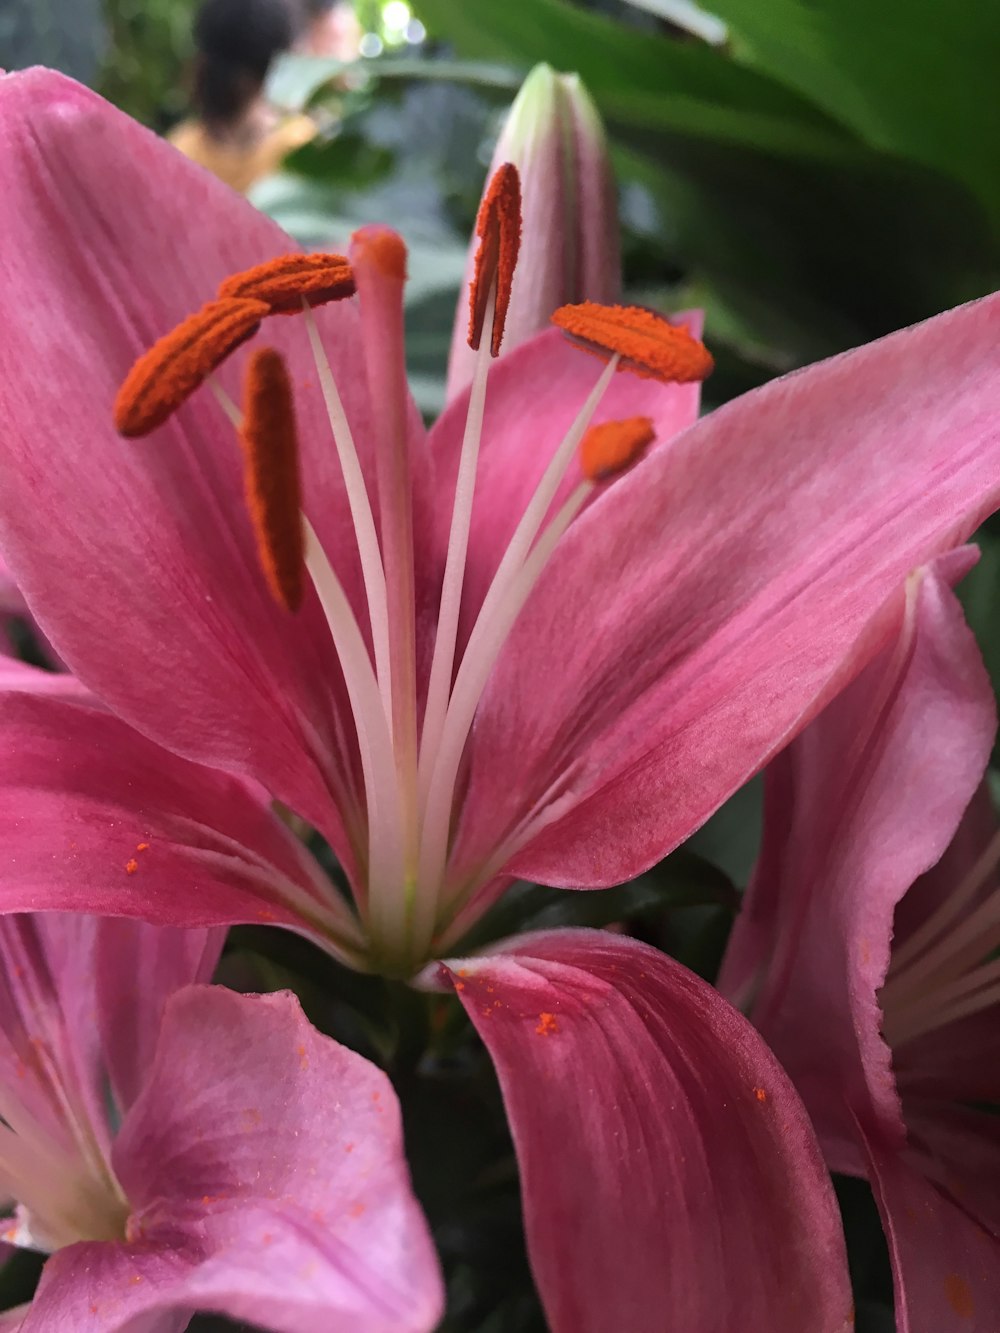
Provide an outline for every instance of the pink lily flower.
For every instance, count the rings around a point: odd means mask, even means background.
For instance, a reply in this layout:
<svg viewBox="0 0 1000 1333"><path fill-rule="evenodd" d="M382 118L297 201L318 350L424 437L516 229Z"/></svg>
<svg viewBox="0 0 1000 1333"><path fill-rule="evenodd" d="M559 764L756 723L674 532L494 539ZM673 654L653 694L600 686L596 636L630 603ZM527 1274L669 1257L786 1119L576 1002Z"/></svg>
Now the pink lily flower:
<svg viewBox="0 0 1000 1333"><path fill-rule="evenodd" d="M426 436L405 391L400 310L406 254L392 232L363 229L347 266L296 257L264 272L304 279L356 284L358 297L266 321L269 352L239 350L146 441L122 442L110 424L114 397L133 360L237 273L288 252L289 241L265 218L94 96L50 74L33 73L0 80L0 195L10 215L3 273L11 340L0 348L7 383L0 451L0 544L45 632L106 709L40 694L26 676L0 699L5 746L1 907L89 909L191 924L268 919L308 934L345 962L409 975L453 947L514 877L598 888L639 873L683 839L860 669L890 629L905 571L970 532L1000 493L1000 432L994 411L1000 303L987 300L775 384L696 424L698 387L616 375L549 330L489 367L495 311L510 275L514 209L485 215L481 351L473 383ZM654 1333L675 1302L696 1333L744 1331L746 1301L778 1330L839 1333L849 1321L846 1271L831 1197L801 1110L763 1045L718 996L644 946L572 932L463 965L515 1011L490 1045L502 1075L521 1157L536 1276L555 1333L625 1326ZM166 373L132 381L127 406L175 407L185 337L236 339L266 317L238 279L241 304L216 307L167 344ZM355 896L353 912L265 806L271 796L297 812L335 848ZM745 1198L767 1199L767 1227L798 1242L781 1268L747 1233ZM542 1068L566 1102L566 1123L525 1110ZM665 347L698 358L697 343L648 314L630 314ZM738 1170L714 1172L707 1161L721 1132L743 1147ZM570 1174L598 1181L606 1208L573 1209ZM59 371L59 389L15 371L14 354ZM559 1151L572 1116L587 1107L580 1151ZM593 1283L599 1254L618 1258L618 1282ZM552 1222L579 1228L580 1245L555 1247ZM566 1288L591 1292L593 1315L581 1315ZM599 317L621 334L621 315L587 310L587 329ZM291 466L296 436L303 526ZM624 1226L633 1199L644 1231ZM587 1013L606 1013L612 1041ZM295 543L304 530L307 583Z"/></svg>
<svg viewBox="0 0 1000 1333"><path fill-rule="evenodd" d="M211 976L223 932L159 929L132 922L45 914L0 917L0 1193L19 1204L3 1233L6 1242L50 1252L33 1302L2 1316L1 1326L25 1333L101 1333L141 1327L149 1333L179 1333L197 1310L214 1310L284 1333L430 1331L441 1316L441 1281L424 1220L409 1188L396 1101L387 1078L366 1061L313 1030L290 993L249 997L197 983Z"/></svg>
<svg viewBox="0 0 1000 1333"><path fill-rule="evenodd" d="M2 898L10 909L94 907L201 924L274 918L309 933L345 960L409 974L450 947L515 876L573 887L598 887L636 875L676 845L795 733L879 646L905 572L972 529L1000 495L1000 425L994 412L1000 299L990 298L763 388L696 423L697 387L615 374L550 330L493 364L480 354L475 385L425 435L405 390L400 313L405 254L395 234L376 227L357 234L351 266L332 267L360 296L266 323L287 372L278 375L295 404L309 585L295 556L296 517L260 509L262 480L292 485L286 458L251 479L256 520L247 511L240 440L212 392L198 391L147 441L123 442L110 421L113 399L133 358L238 270L288 250L288 240L265 218L89 92L42 71L0 80L0 184L6 209L3 447L0 451L0 546L41 626L108 715L20 692L4 700L10 794L0 818L10 861ZM318 829L338 854L356 897L356 915L263 817L261 788ZM602 480L581 473L576 447L591 421L609 428L611 443L658 441L628 473ZM216 374L222 400L242 397L240 370L253 365L254 387L276 359L238 352ZM279 603L258 564L261 537L275 583L300 580L298 613ZM694 339L647 314L657 336L701 364ZM60 386L17 371L23 360L60 368ZM53 762L71 734L87 763ZM184 863L193 893L176 888Z"/></svg>
<svg viewBox="0 0 1000 1333"><path fill-rule="evenodd" d="M512 163L520 174L524 223L523 237L505 323L504 350L508 352L549 327L550 314L560 305L586 300L613 302L621 297L621 267L617 193L607 142L599 113L578 75L556 73L546 64L538 64L527 76L505 119L487 175L487 185L503 163ZM463 291L458 303L448 363L447 398L449 402L471 383L476 358L468 343L469 311ZM473 277L477 247L474 238L467 261L466 286Z"/></svg>
<svg viewBox="0 0 1000 1333"><path fill-rule="evenodd" d="M973 562L976 554L958 550L912 577L900 633L768 770L764 847L719 980L723 990L742 1003L795 1082L812 1117L831 1168L869 1179L881 1212L894 1272L899 1333L990 1333L1000 1327L1000 1129L995 1116L974 1106L1000 1100L1000 987L995 957L1000 938L1000 837L983 776L997 727L994 697L976 645L949 585Z"/></svg>

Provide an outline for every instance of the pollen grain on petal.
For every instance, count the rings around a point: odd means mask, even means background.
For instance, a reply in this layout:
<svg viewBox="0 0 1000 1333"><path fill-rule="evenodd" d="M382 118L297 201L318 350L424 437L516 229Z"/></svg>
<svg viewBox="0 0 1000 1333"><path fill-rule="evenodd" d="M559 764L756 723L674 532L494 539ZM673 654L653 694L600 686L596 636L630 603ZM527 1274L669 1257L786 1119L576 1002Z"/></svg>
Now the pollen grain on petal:
<svg viewBox="0 0 1000 1333"><path fill-rule="evenodd" d="M303 299L312 306L354 295L355 285L352 268L347 258L336 253L291 253L265 262L228 277L219 287L219 298L251 298L266 303L270 314L295 314L301 312Z"/></svg>
<svg viewBox="0 0 1000 1333"><path fill-rule="evenodd" d="M124 437L133 438L145 435L164 423L229 355L254 334L268 311L266 303L249 299L220 299L207 304L160 339L137 360L119 390L114 407L114 418L117 429Z"/></svg>
<svg viewBox="0 0 1000 1333"><path fill-rule="evenodd" d="M963 1319L970 1320L975 1317L975 1303L969 1282L959 1274L954 1272L950 1272L945 1275L944 1284L946 1299L956 1315Z"/></svg>
<svg viewBox="0 0 1000 1333"><path fill-rule="evenodd" d="M550 1036L559 1032L559 1026L556 1016L550 1012L543 1012L538 1015L539 1020L535 1030L536 1034L543 1036Z"/></svg>
<svg viewBox="0 0 1000 1333"><path fill-rule="evenodd" d="M476 227L479 244L475 257L473 278L470 287L470 319L468 341L471 348L478 349L481 342L491 287L495 281L496 291L490 346L492 356L499 356L521 237L521 196L519 173L512 163L504 163L494 173L479 209Z"/></svg>
<svg viewBox="0 0 1000 1333"><path fill-rule="evenodd" d="M551 320L584 349L607 359L616 353L621 359L619 367L643 377L682 383L704 380L711 372L715 364L709 352L683 325L676 325L655 312L639 306L603 305L593 302L558 307Z"/></svg>
<svg viewBox="0 0 1000 1333"><path fill-rule="evenodd" d="M584 437L580 447L580 463L584 476L591 481L599 482L620 474L640 459L655 437L652 420L638 416L632 418L605 422L591 427Z"/></svg>
<svg viewBox="0 0 1000 1333"><path fill-rule="evenodd" d="M291 382L283 358L275 349L265 347L255 351L247 367L242 436L245 454L245 490L263 570L274 597L289 610L297 611L302 599L304 584L304 546L302 526L297 436Z"/></svg>

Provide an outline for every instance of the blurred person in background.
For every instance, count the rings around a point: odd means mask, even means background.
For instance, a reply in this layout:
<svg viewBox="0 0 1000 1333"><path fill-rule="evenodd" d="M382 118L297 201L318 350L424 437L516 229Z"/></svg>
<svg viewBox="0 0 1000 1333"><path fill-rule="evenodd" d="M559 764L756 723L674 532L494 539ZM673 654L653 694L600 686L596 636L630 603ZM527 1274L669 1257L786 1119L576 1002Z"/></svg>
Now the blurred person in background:
<svg viewBox="0 0 1000 1333"><path fill-rule="evenodd" d="M194 115L174 128L168 137L179 150L237 190L244 193L256 180L275 171L285 155L314 137L315 124L307 115L286 115L266 101L264 85L273 58L290 49L306 28L300 28L300 16L287 0L204 0L195 17L193 30L196 52L192 98ZM330 6L309 5L309 9L329 10Z"/></svg>
<svg viewBox="0 0 1000 1333"><path fill-rule="evenodd" d="M358 59L363 31L352 4L342 0L299 0L302 18L295 50L303 54L349 62Z"/></svg>

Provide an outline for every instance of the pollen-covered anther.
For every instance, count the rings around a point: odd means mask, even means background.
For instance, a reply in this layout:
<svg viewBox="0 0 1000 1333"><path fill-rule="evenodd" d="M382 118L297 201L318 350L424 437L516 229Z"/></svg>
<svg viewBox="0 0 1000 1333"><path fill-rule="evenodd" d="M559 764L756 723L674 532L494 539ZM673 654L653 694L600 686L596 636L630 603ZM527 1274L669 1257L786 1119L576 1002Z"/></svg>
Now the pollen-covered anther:
<svg viewBox="0 0 1000 1333"><path fill-rule="evenodd" d="M591 427L583 438L580 448L580 463L582 472L587 479L594 482L604 481L623 472L640 459L655 437L652 421L648 417L636 417L605 422Z"/></svg>
<svg viewBox="0 0 1000 1333"><path fill-rule="evenodd" d="M114 407L114 422L121 435L132 438L146 435L166 421L228 356L255 333L270 309L264 302L247 299L221 299L207 304L159 340L137 360L119 390Z"/></svg>
<svg viewBox="0 0 1000 1333"><path fill-rule="evenodd" d="M245 483L246 497L256 537L261 564L271 590L278 602L293 612L301 605L304 585L304 553L297 437L291 381L282 356L275 349L265 347L255 350L246 371L242 436L245 455Z"/></svg>
<svg viewBox="0 0 1000 1333"><path fill-rule="evenodd" d="M490 292L494 284L496 289L490 346L491 354L495 357L499 355L521 237L521 196L519 175L514 164L504 163L495 172L480 206L476 227L479 244L475 257L473 278L470 287L470 319L468 341L471 348L478 350L482 338Z"/></svg>
<svg viewBox="0 0 1000 1333"><path fill-rule="evenodd" d="M682 325L676 325L657 313L639 306L602 305L591 301L557 308L551 320L584 349L607 359L616 353L620 358L620 369L628 370L642 377L653 378L666 382L693 382L705 379L714 367L713 359L703 344Z"/></svg>
<svg viewBox="0 0 1000 1333"><path fill-rule="evenodd" d="M291 253L265 262L231 276L219 286L219 298L251 298L266 303L271 314L295 314L301 312L303 300L315 305L352 296L356 290L353 272L347 257L334 253Z"/></svg>

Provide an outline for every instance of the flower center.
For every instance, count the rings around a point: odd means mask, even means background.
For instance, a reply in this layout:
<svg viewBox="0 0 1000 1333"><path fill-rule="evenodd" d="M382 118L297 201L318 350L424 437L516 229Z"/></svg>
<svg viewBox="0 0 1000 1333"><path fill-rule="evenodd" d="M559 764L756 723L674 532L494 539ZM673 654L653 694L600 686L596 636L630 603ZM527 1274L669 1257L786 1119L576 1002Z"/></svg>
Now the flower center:
<svg viewBox="0 0 1000 1333"><path fill-rule="evenodd" d="M892 1048L1000 1003L1000 959L995 956L1000 944L1000 835L998 831L963 880L910 936L893 950L887 978L880 995L884 1018L882 1031Z"/></svg>
<svg viewBox="0 0 1000 1333"><path fill-rule="evenodd" d="M108 1147L92 1118L94 1111L67 1072L72 1068L74 1052L58 1048L59 1038L46 1034L45 995L32 993L33 963L29 943L18 935L15 917L5 943L13 958L23 946L23 963L18 964L22 996L33 995L32 1003L22 1011L23 1026L19 1032L13 1021L6 1036L18 1052L18 1062L0 1084L0 1196L18 1203L13 1224L0 1237L12 1244L48 1251L82 1240L123 1238L129 1208L108 1161Z"/></svg>
<svg viewBox="0 0 1000 1333"><path fill-rule="evenodd" d="M408 975L429 956L433 939L528 836L527 825L514 832L470 881L450 882L448 862L461 768L477 707L503 645L563 534L598 489L637 460L653 440L652 422L640 417L587 429L609 382L619 368L675 382L703 379L712 368L711 357L686 329L639 308L586 305L557 310L554 320L607 363L531 495L487 590L461 654L458 637L490 360L499 354L521 229L519 181L514 166L501 166L484 198L476 228L480 241L470 293L469 343L477 353L457 474L435 637L422 716L418 715L411 483L402 333L402 300L406 254L401 238L384 228L364 228L353 239L351 257L290 255L226 280L215 300L156 345L128 375L115 408L120 431L131 436L156 427L206 379L239 432L244 452L247 499L265 576L273 595L291 612L300 606L307 572L323 607L345 679L359 749L365 792L367 847L356 897L371 942L373 964ZM344 482L364 582L371 653L335 569L302 511L292 387L281 355L268 347L251 354L242 412L210 378L212 370L269 315L294 313L304 318ZM378 502L378 523L312 305L353 294L360 297L361 334L372 403ZM549 512L579 450L582 478L554 514Z"/></svg>

